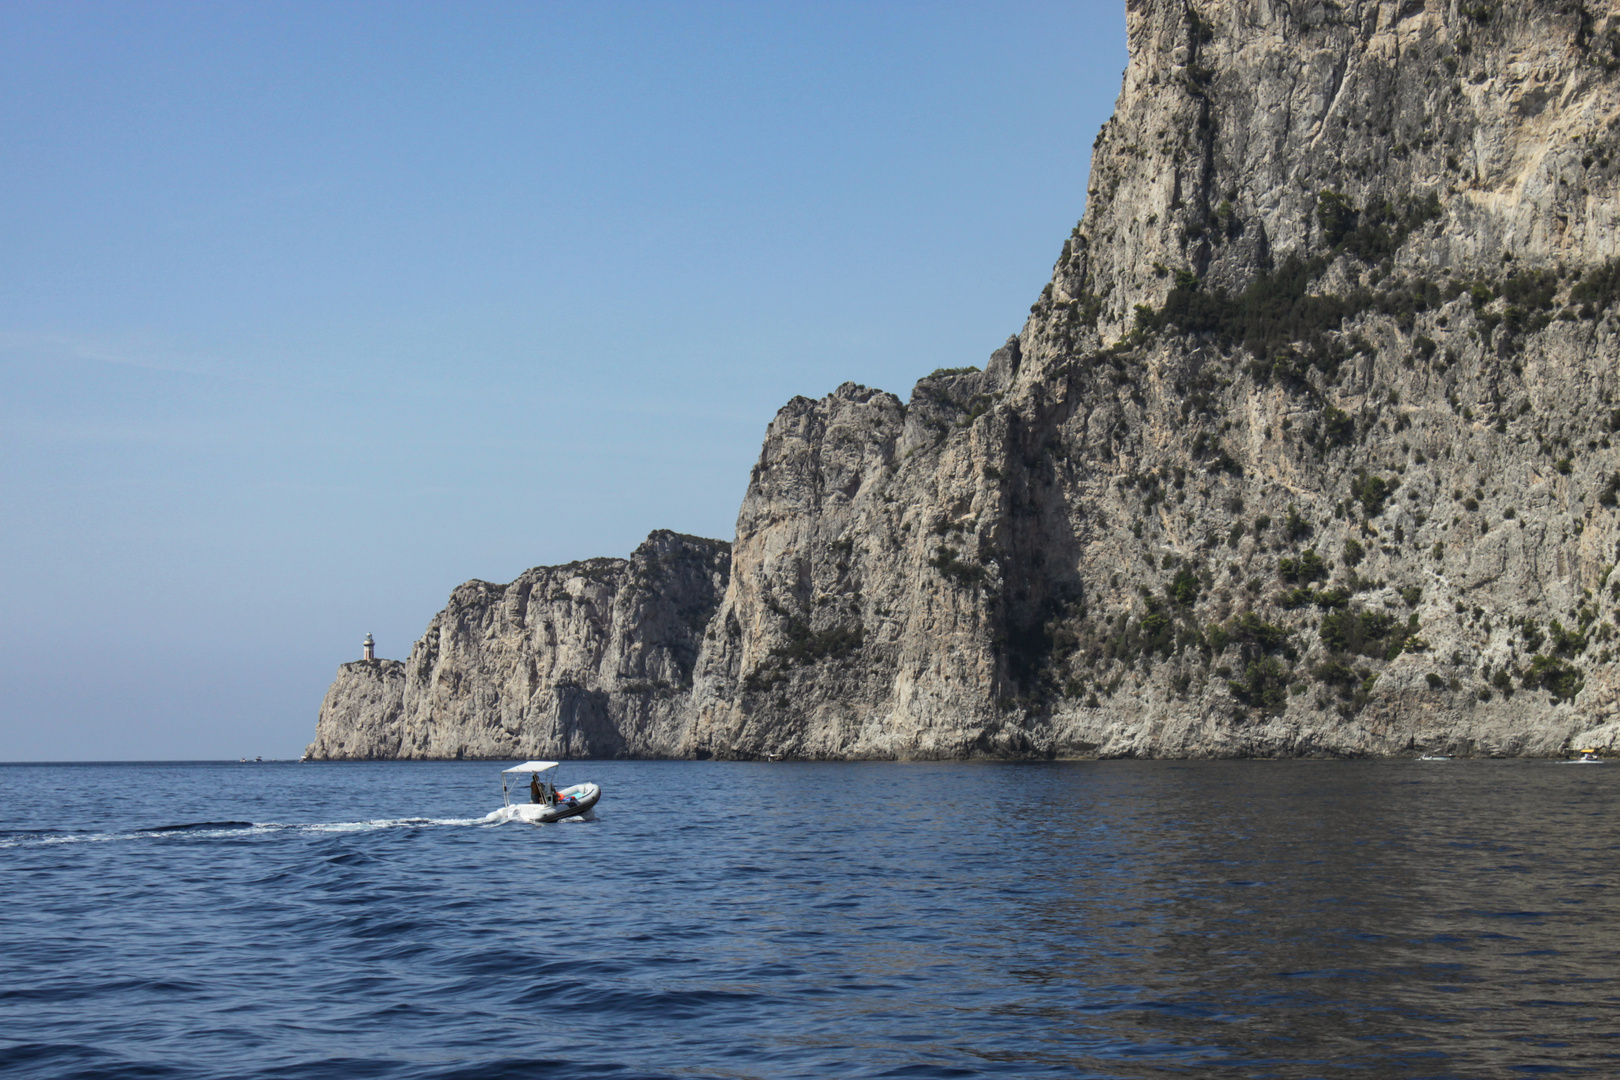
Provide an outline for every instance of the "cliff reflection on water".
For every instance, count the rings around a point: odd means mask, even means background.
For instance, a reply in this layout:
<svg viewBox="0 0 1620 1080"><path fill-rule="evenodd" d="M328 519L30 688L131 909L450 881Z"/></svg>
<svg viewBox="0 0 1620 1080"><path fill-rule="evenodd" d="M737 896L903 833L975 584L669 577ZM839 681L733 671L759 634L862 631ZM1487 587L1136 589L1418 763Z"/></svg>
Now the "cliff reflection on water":
<svg viewBox="0 0 1620 1080"><path fill-rule="evenodd" d="M621 1076L1139 1076L1496 1075L1525 1070L1618 1072L1614 859L1620 768L1513 762L1117 762L1049 764L747 764L600 762L574 768L606 788L598 822L545 829L467 824L490 807L496 767L471 763L111 766L101 787L60 766L0 767L6 813L0 848L10 898L0 912L0 976L8 1013L0 1053L13 1076L537 1076L588 1068Z"/></svg>

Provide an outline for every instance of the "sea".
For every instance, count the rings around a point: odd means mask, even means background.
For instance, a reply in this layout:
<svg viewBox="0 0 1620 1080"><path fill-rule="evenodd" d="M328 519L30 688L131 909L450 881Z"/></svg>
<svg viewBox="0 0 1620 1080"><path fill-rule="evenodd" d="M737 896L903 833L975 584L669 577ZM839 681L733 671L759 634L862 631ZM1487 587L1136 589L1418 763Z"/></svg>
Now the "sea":
<svg viewBox="0 0 1620 1080"><path fill-rule="evenodd" d="M1464 760L995 763L568 762L562 782L596 781L605 791L593 819L544 826L479 823L501 800L498 763L172 763L0 766L0 1073L9 1078L406 1078L1173 1077L1511 1077L1540 1074L1620 1076L1620 766Z"/></svg>

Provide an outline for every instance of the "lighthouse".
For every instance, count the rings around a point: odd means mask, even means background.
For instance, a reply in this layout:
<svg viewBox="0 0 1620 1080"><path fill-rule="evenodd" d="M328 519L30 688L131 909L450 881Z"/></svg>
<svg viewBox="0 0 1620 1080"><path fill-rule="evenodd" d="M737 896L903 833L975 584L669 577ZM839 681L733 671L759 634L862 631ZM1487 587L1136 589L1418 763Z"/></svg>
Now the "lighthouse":
<svg viewBox="0 0 1620 1080"><path fill-rule="evenodd" d="M368 662L375 661L374 648L374 639L369 632L363 642L363 660Z"/></svg>

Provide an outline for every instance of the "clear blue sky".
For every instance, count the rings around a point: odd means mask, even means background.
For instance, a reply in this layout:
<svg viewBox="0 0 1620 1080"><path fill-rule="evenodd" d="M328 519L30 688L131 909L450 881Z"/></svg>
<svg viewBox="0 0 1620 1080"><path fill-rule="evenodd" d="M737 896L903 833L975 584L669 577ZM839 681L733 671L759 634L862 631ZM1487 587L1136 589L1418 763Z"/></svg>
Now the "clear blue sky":
<svg viewBox="0 0 1620 1080"><path fill-rule="evenodd" d="M402 658L456 583L475 577L506 582L531 565L627 553L653 528L728 538L766 423L792 395L822 396L847 379L900 393L935 367L977 364L1021 325L1083 205L1091 142L1113 106L1125 61L1123 3L0 3L0 373L0 597L0 761L295 756L309 739L327 682L370 630L384 656Z"/></svg>

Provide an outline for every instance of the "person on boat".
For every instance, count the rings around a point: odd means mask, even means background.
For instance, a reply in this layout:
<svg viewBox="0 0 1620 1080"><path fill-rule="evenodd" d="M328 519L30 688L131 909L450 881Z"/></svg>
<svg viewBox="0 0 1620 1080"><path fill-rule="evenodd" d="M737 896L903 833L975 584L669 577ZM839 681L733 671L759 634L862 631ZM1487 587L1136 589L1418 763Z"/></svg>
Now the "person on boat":
<svg viewBox="0 0 1620 1080"><path fill-rule="evenodd" d="M537 773L531 775L530 791L531 797L531 802L535 804L544 804L546 800Z"/></svg>

